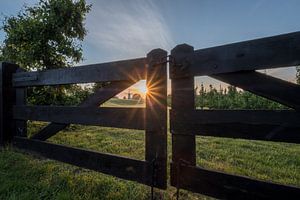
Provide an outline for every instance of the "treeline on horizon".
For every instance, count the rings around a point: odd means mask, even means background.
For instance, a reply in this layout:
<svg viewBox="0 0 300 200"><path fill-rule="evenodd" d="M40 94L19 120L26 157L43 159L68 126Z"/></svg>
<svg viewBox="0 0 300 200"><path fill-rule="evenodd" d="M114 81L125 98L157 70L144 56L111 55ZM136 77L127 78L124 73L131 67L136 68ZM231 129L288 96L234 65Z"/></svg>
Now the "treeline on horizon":
<svg viewBox="0 0 300 200"><path fill-rule="evenodd" d="M217 89L210 84L208 89L205 89L203 84L201 84L200 88L195 87L195 107L198 109L265 109L270 110L289 109L283 105L265 98L243 90L239 90L235 87L230 85L226 87ZM168 95L168 106L171 106L171 95Z"/></svg>

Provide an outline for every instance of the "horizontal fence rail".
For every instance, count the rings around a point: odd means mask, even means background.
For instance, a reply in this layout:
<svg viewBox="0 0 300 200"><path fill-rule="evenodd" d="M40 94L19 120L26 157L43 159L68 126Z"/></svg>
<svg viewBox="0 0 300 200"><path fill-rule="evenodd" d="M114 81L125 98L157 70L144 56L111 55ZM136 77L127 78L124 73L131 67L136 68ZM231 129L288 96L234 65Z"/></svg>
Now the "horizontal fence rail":
<svg viewBox="0 0 300 200"><path fill-rule="evenodd" d="M101 172L107 174L117 176L117 177L136 181L144 184L151 185L152 183L152 164L147 162L128 158L109 154L105 154L93 151L76 148L72 147L68 147L63 145L53 144L46 142L36 140L28 139L21 137L14 137L13 144L20 149L24 149L38 153L45 157L63 162L85 168Z"/></svg>
<svg viewBox="0 0 300 200"><path fill-rule="evenodd" d="M96 125L109 127L124 128L144 130L145 126L145 108L94 108L76 107L54 106L14 106L13 113L14 119L23 120L47 121L52 122L66 124Z"/></svg>
<svg viewBox="0 0 300 200"><path fill-rule="evenodd" d="M195 192L214 197L220 199L234 199L239 200L243 199L247 200L260 199L297 199L300 195L300 190L296 187L279 184L263 181L257 180L243 176L239 176L202 168L183 164L178 166L171 164L171 176L178 177L178 179L173 179L172 185ZM176 175L177 172L180 175Z"/></svg>
<svg viewBox="0 0 300 200"><path fill-rule="evenodd" d="M201 110L189 111L182 113L176 113L176 111L171 110L170 113L173 122L171 129L181 129L179 128L195 130L195 128L190 126L196 125L195 126L203 124L218 124L233 123L237 123L255 125L263 125L261 124L270 125L275 125L279 126L284 124L287 127L300 127L300 113L298 112L286 110Z"/></svg>
<svg viewBox="0 0 300 200"><path fill-rule="evenodd" d="M288 110L274 110L276 111L268 110L201 110L189 111L182 113L177 113L172 110L170 112L170 119L172 122L170 129L173 134L179 134L183 131L188 131L196 135L210 136L245 139L256 140L279 141L293 143L300 143L300 126L299 122L300 118L300 113ZM282 129L285 129L284 133L281 132Z"/></svg>
<svg viewBox="0 0 300 200"><path fill-rule="evenodd" d="M38 86L49 85L61 85L65 84L86 83L98 82L117 81L123 81L138 80L145 79L146 75L145 65L146 61L146 58L140 58L138 59L128 60L106 63L89 65L77 67L65 68L49 70L33 72L27 72L17 73L13 75L13 86L18 87Z"/></svg>
<svg viewBox="0 0 300 200"><path fill-rule="evenodd" d="M171 78L175 78L191 76L199 76L240 71L254 70L274 68L300 65L300 32L291 33L282 35L247 41L209 48L192 51L184 55L184 61L173 67L170 74Z"/></svg>

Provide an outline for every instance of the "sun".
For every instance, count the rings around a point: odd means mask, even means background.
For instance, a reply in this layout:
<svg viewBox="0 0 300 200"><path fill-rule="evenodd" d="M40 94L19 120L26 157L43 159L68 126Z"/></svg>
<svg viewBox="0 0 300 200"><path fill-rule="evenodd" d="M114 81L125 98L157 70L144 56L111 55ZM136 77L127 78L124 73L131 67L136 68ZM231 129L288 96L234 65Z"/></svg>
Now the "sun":
<svg viewBox="0 0 300 200"><path fill-rule="evenodd" d="M143 81L140 81L131 87L135 89L137 93L138 93L144 97L147 95L148 89L146 85L146 81L142 80Z"/></svg>
<svg viewBox="0 0 300 200"><path fill-rule="evenodd" d="M144 95L146 95L148 91L148 88L145 86L140 87L138 88L139 92L143 94Z"/></svg>

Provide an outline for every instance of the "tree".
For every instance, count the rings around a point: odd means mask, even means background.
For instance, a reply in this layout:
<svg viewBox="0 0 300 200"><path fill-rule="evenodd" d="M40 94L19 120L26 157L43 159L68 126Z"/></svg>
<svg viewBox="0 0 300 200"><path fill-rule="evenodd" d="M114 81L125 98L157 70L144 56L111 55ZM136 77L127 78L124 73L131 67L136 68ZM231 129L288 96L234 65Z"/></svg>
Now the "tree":
<svg viewBox="0 0 300 200"><path fill-rule="evenodd" d="M15 63L27 70L39 70L59 68L72 66L83 59L81 43L87 32L84 26L84 21L87 14L90 11L91 5L86 4L85 0L40 0L38 4L32 7L24 7L17 16L8 17L4 17L2 30L7 34L1 48L1 60L10 61ZM68 94L72 93L72 89L80 92L82 89L75 86L67 86L63 87L55 87L33 88L28 91L29 99L35 102L47 104L64 104L65 98ZM46 93L51 96L43 100L40 94L44 94Z"/></svg>
<svg viewBox="0 0 300 200"><path fill-rule="evenodd" d="M2 55L4 60L12 61L28 70L36 70L56 68L72 66L74 64L82 60L82 49L80 43L86 34L86 30L83 23L86 15L90 10L91 6L86 4L85 0L80 0L76 1L70 0L42 0L35 6L31 7L27 7L16 16L10 17L6 17L3 22L3 30L5 31L6 35L2 49Z"/></svg>
<svg viewBox="0 0 300 200"><path fill-rule="evenodd" d="M288 109L288 108L276 102L266 99L262 97L246 91L238 91L236 87L229 85L227 88L218 90L211 85L209 85L209 90L206 92L202 83L199 94L195 96L195 107L202 109L268 109L272 110L277 109Z"/></svg>

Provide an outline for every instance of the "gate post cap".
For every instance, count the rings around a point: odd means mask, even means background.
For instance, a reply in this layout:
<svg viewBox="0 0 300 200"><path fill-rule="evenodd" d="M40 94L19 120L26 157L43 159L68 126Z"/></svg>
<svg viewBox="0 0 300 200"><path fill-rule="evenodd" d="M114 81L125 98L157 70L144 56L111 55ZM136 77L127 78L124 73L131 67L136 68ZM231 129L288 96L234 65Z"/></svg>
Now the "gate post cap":
<svg viewBox="0 0 300 200"><path fill-rule="evenodd" d="M154 58L159 58L163 55L164 57L167 53L168 52L160 48L156 48L158 49L154 49L150 51L147 55L147 58L151 57Z"/></svg>
<svg viewBox="0 0 300 200"><path fill-rule="evenodd" d="M184 43L182 44L180 44L174 47L171 51L171 55L181 52L179 53L189 53L194 51L194 47L188 44Z"/></svg>

